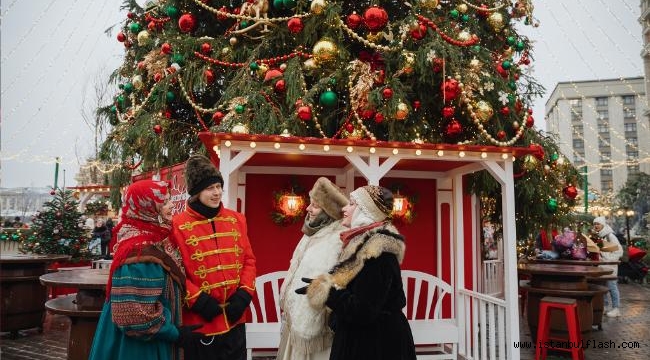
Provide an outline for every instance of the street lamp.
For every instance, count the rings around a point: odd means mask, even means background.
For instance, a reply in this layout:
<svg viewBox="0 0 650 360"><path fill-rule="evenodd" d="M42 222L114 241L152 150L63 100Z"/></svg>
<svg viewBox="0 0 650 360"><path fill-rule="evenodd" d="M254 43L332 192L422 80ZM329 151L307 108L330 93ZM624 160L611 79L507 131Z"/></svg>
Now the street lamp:
<svg viewBox="0 0 650 360"><path fill-rule="evenodd" d="M628 247L629 246L631 242L630 229L629 218L635 215L635 211L633 210L628 210L626 211L622 210L618 210L617 215L621 216L625 215L626 230Z"/></svg>

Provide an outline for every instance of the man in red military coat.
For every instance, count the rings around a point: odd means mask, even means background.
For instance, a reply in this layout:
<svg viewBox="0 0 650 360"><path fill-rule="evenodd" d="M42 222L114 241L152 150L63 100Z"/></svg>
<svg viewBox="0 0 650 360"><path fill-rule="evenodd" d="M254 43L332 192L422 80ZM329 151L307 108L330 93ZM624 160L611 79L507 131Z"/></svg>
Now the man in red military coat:
<svg viewBox="0 0 650 360"><path fill-rule="evenodd" d="M182 258L186 274L186 308L183 313L183 325L203 325L198 330L206 336L185 347L185 359L238 360L246 358L245 325L244 313L250 302L255 291L256 261L247 234L247 224L243 214L224 208L221 202L223 179L220 173L207 157L200 155L194 155L186 162L185 177L189 197L185 211L175 216L172 225L171 240L177 245Z"/></svg>

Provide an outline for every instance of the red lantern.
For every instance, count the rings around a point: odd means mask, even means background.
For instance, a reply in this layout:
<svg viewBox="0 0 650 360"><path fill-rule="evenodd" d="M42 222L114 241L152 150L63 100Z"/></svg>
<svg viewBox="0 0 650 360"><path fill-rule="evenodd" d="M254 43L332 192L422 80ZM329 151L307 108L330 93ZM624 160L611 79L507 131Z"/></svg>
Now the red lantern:
<svg viewBox="0 0 650 360"><path fill-rule="evenodd" d="M196 25L196 21L194 16L191 14L184 14L179 18L178 23L179 27L181 31L182 32L186 33L190 32L194 29Z"/></svg>
<svg viewBox="0 0 650 360"><path fill-rule="evenodd" d="M280 198L280 209L284 214L286 216L295 216L301 213L305 205L305 201L303 197L295 194L292 192L284 194Z"/></svg>
<svg viewBox="0 0 650 360"><path fill-rule="evenodd" d="M388 15L385 9L377 6L373 6L365 11L363 16L365 24L368 29L373 32L377 32L385 27L388 21Z"/></svg>
<svg viewBox="0 0 650 360"><path fill-rule="evenodd" d="M294 18L289 19L287 23L288 28L291 33L296 34L300 32L301 32L304 27L303 23L301 19L297 17L292 17Z"/></svg>

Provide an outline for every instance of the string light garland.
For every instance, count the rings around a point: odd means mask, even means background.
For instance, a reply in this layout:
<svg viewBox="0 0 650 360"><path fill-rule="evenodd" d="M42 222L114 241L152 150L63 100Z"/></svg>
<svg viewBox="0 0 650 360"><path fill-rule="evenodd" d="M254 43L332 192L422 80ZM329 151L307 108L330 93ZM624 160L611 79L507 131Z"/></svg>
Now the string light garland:
<svg viewBox="0 0 650 360"><path fill-rule="evenodd" d="M309 13L300 14L296 14L292 16L288 17L265 18L261 18L243 15L235 14L227 12L222 11L218 9L212 7L200 0L191 0L199 6L213 13L218 16L223 17L234 19L241 21L253 21L274 23L278 23L285 22L293 18L305 18L313 15Z"/></svg>

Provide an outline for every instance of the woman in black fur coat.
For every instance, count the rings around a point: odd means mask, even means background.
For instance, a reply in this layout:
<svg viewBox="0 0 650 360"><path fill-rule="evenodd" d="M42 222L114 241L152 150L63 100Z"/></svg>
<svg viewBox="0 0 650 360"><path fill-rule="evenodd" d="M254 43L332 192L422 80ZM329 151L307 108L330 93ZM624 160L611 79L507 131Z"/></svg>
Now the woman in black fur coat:
<svg viewBox="0 0 650 360"><path fill-rule="evenodd" d="M331 351L330 360L416 360L414 342L408 322L401 310L406 303L401 279L400 264L403 260L405 248L404 239L390 221L393 199L391 191L382 187L367 185L357 189L350 194L350 204L343 208L344 216L342 224L351 228L340 235L344 247L339 258L338 264L327 274L321 275L315 279L303 279L310 283L306 288L295 290L307 294L311 305L317 308L325 306L331 309L330 325L335 333Z"/></svg>

